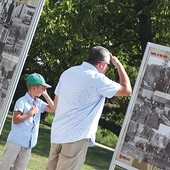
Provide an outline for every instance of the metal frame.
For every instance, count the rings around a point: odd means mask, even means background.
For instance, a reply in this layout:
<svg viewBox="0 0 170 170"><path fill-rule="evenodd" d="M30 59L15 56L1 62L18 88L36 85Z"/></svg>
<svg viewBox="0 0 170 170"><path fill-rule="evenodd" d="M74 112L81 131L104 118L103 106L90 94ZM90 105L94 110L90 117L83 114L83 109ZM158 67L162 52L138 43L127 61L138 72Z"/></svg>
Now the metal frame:
<svg viewBox="0 0 170 170"><path fill-rule="evenodd" d="M154 66L154 62L156 63L156 61L152 61L154 57L159 58L159 60L164 62L164 61L168 63L168 68L170 71L170 48L165 46L160 45L148 42L145 51L143 59L140 67L139 72L133 91L126 114L122 127L116 147L111 161L109 170L111 170L115 169L116 165L117 165L129 170L134 170L139 168L132 166L132 162L134 159L138 160L138 158L134 157L138 155L131 156L133 155L128 155L128 152L124 153L121 153L126 151L125 150L123 151L123 144L126 144L125 139L127 135L128 129L130 126L131 120L134 119L134 115L132 115L135 107L137 103L138 95L139 97L139 91L141 94L141 86L143 86L144 81L143 79L145 78L147 71L147 67L151 61ZM158 93L158 91L152 91L151 90L152 94L151 96L148 92L148 99L150 96L155 97L151 99L157 100L156 99L156 97L162 93L162 97L164 94L166 102L169 102L170 98L170 89L168 93L168 94L162 92ZM149 128L154 131L158 131L155 127L152 127L154 125L147 125L151 127L153 128ZM144 151L141 150L143 149L139 149L138 153L142 153L143 155ZM145 123L139 123L143 128ZM169 125L164 124L168 129ZM126 145L127 149L127 150L130 145ZM145 102L143 101L140 103L142 104ZM145 106L145 108L149 107L150 106ZM170 106L168 106L168 107L170 111ZM160 133L160 127L159 125L159 131ZM161 64L157 64L161 66L162 68ZM131 149L129 147L129 152ZM148 165L149 167L149 163L146 163ZM145 161L141 161L143 162L145 163ZM158 165L154 165L155 167ZM167 73L170 74L170 72ZM144 138L143 141L145 141ZM150 139L146 140L149 141L149 140ZM142 169L145 170L145 168ZM134 147L135 148L136 144ZM139 159L141 162L140 158ZM135 138L132 141L134 140Z"/></svg>

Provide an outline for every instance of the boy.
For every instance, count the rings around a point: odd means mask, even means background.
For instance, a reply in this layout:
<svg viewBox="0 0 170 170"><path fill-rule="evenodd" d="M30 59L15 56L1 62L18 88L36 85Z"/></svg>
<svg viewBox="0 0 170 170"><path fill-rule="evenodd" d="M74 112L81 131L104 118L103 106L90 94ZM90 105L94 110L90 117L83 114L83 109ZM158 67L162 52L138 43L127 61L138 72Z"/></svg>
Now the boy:
<svg viewBox="0 0 170 170"><path fill-rule="evenodd" d="M46 83L42 75L41 75L37 73L34 73L29 75L26 79L27 86L28 90L26 94L22 97L17 100L13 112L12 127L7 139L7 142L5 146L3 157L1 161L0 168L0 170L9 170L13 164L13 170L25 170L28 164L31 153L31 148L32 148L36 145L38 136L39 126L41 113L45 111L48 112L53 112L54 108L54 104L52 100L48 94L46 90L46 88L50 88L51 86ZM38 98L42 95L43 96L46 101L47 102L45 102Z"/></svg>

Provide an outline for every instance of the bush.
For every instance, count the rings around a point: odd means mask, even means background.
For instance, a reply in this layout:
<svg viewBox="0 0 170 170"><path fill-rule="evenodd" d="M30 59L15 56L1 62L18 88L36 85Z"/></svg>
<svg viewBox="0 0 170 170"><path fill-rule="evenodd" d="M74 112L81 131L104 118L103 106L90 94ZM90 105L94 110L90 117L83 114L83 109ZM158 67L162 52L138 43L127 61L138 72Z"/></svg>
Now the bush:
<svg viewBox="0 0 170 170"><path fill-rule="evenodd" d="M98 127L98 128L96 136L96 142L100 143L101 144L105 145L112 148L115 148L116 144L118 139L116 135L115 135L110 131L106 129L101 128L103 127ZM54 115L53 113L49 114L48 114L45 120L45 123L49 125L51 125L52 121L53 121Z"/></svg>
<svg viewBox="0 0 170 170"><path fill-rule="evenodd" d="M104 145L108 146L112 148L115 148L116 146L116 142L117 144L118 137L110 131L106 129L103 129L103 128L99 126L97 131L96 138L96 142L97 142Z"/></svg>

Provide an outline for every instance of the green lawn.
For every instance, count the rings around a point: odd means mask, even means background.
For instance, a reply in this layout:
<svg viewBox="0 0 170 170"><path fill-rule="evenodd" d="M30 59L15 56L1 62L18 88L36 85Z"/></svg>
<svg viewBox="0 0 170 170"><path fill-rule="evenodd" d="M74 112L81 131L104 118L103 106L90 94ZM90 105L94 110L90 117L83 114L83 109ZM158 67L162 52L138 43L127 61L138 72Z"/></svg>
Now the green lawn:
<svg viewBox="0 0 170 170"><path fill-rule="evenodd" d="M31 158L29 162L28 169L26 170L45 170L45 168L47 161L50 145L50 128L47 126L41 124L40 126L40 130L39 135L38 142L35 148L33 148ZM112 151L95 146L96 147L89 148L88 151L85 164L83 166L82 170L108 170L112 157L113 153ZM6 139L10 129L11 121L11 115L8 115L1 135L0 136L0 159L1 159L3 152L4 144L6 143Z"/></svg>

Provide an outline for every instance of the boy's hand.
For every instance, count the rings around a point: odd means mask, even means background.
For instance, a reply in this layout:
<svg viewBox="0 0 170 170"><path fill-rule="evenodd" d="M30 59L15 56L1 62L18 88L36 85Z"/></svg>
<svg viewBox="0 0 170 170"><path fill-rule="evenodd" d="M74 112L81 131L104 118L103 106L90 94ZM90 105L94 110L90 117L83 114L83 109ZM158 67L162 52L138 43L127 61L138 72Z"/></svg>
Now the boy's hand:
<svg viewBox="0 0 170 170"><path fill-rule="evenodd" d="M36 112L37 114L39 110L37 106L35 105L33 105L31 109L28 114L28 115L32 116L36 114Z"/></svg>
<svg viewBox="0 0 170 170"><path fill-rule="evenodd" d="M48 94L46 89L45 89L42 94L43 96L47 96Z"/></svg>

